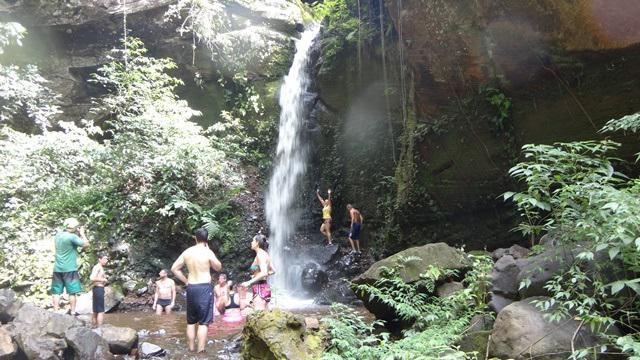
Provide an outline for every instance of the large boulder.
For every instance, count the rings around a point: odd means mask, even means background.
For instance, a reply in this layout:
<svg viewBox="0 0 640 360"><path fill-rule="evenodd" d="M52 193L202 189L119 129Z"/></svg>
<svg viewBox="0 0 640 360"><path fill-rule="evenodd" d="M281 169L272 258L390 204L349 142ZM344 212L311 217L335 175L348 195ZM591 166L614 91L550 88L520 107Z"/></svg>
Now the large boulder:
<svg viewBox="0 0 640 360"><path fill-rule="evenodd" d="M520 269L516 260L510 255L503 255L494 265L491 274L491 291L495 294L499 294L505 297L513 299L517 299L518 293L518 274L520 273Z"/></svg>
<svg viewBox="0 0 640 360"><path fill-rule="evenodd" d="M0 327L0 360L6 360L13 359L17 351L17 346L13 341L10 333L4 329Z"/></svg>
<svg viewBox="0 0 640 360"><path fill-rule="evenodd" d="M0 323L6 323L12 321L16 315L22 303L16 296L15 292L10 289L0 289Z"/></svg>
<svg viewBox="0 0 640 360"><path fill-rule="evenodd" d="M571 352L571 342L576 332L574 345L576 349L600 345L600 340L586 325L579 328L579 322L572 319L564 320L560 322L551 322L544 317L544 313L532 304L532 300L546 300L546 297L536 297L513 303L504 308L497 316L491 335L489 347L491 355L503 359L527 359L531 358L551 360L567 359Z"/></svg>
<svg viewBox="0 0 640 360"><path fill-rule="evenodd" d="M412 283L420 279L420 274L425 273L431 265L446 269L463 271L470 266L470 262L463 251L454 248L444 243L435 243L407 249L375 263L365 272L353 280L356 285L366 284L370 285L382 278L382 273L383 268L392 268L397 265L402 258L412 258L412 260L404 264L399 271L399 275L406 283ZM368 292L356 291L356 295L363 301L366 308L378 318L390 322L398 318L394 310L387 305L375 299L370 299ZM388 325L393 326L389 322Z"/></svg>
<svg viewBox="0 0 640 360"><path fill-rule="evenodd" d="M306 328L304 318L278 309L268 311L258 311L249 315L243 330L243 345L242 354L245 359L265 360L270 359L286 359L290 360L303 359L319 359L322 355L323 350L322 343L322 332Z"/></svg>
<svg viewBox="0 0 640 360"><path fill-rule="evenodd" d="M134 329L114 326L106 324L100 328L102 337L108 344L110 352L114 354L129 354L133 348L137 345L138 339L138 334Z"/></svg>
<svg viewBox="0 0 640 360"><path fill-rule="evenodd" d="M400 277L407 283L412 283L420 279L420 274L425 273L432 265L440 268L452 270L464 270L469 268L471 264L463 251L452 247L444 243L432 243L421 246L409 248L377 262L372 265L368 270L353 280L357 284L372 284L381 278L381 268L392 268L397 265L402 258L417 258L416 260L410 261L403 266L399 272Z"/></svg>
<svg viewBox="0 0 640 360"><path fill-rule="evenodd" d="M108 312L115 308L124 298L123 293L117 288L110 286L105 286L105 301L104 303L105 307L105 311ZM76 312L80 314L90 314L93 312L92 301L92 293L88 292L78 297L77 302L76 308Z"/></svg>
<svg viewBox="0 0 640 360"><path fill-rule="evenodd" d="M449 297L450 296L459 291L464 290L464 286L463 284L459 282L454 281L452 282L447 282L437 287L436 291L436 295L441 298Z"/></svg>
<svg viewBox="0 0 640 360"><path fill-rule="evenodd" d="M312 293L316 293L320 291L325 284L326 284L328 279L327 274L320 266L314 263L309 263L302 269L301 280L301 284L304 289Z"/></svg>
<svg viewBox="0 0 640 360"><path fill-rule="evenodd" d="M315 298L314 303L322 305L330 305L335 302L346 304L352 304L358 300L354 292L351 288L349 281L345 279L339 278L340 279L333 280L328 283Z"/></svg>
<svg viewBox="0 0 640 360"><path fill-rule="evenodd" d="M489 307L493 312L498 313L504 308L514 302L514 300L512 299L507 298L498 294L490 293L490 300L488 305Z"/></svg>
<svg viewBox="0 0 640 360"><path fill-rule="evenodd" d="M70 329L84 326L83 322L72 316L68 315L52 313L31 304L24 304L20 309L11 324L13 337L17 344L28 359L60 359L67 350L68 344L64 337L66 332Z"/></svg>
<svg viewBox="0 0 640 360"><path fill-rule="evenodd" d="M109 345L99 334L86 327L74 327L67 330L64 334L71 351L71 356L67 356L74 360L92 360L111 359L112 357L109 351Z"/></svg>

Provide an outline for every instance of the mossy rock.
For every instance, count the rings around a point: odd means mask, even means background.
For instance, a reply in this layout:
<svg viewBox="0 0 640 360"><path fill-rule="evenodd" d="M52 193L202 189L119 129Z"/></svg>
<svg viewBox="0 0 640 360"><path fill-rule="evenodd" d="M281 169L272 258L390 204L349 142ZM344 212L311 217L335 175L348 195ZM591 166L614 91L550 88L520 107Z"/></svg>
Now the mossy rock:
<svg viewBox="0 0 640 360"><path fill-rule="evenodd" d="M290 360L303 359L319 359L322 355L323 350L322 341L323 330L315 331L307 330L303 318L292 313L275 309L268 311L259 311L249 315L243 330L243 344L242 355L244 359L268 360L277 359L286 359Z"/></svg>
<svg viewBox="0 0 640 360"><path fill-rule="evenodd" d="M491 335L491 330L486 330L480 331L471 332L465 335L459 342L460 350L466 352L476 352L480 354L485 354L487 349L490 333Z"/></svg>
<svg viewBox="0 0 640 360"><path fill-rule="evenodd" d="M407 262L399 272L400 277L407 283L412 283L420 279L420 274L425 273L431 265L444 269L457 270L464 270L469 268L471 264L465 253L444 243L433 243L407 249L375 263L364 273L354 279L354 283L359 284L371 284L380 279L382 267L391 268L397 265L402 258L416 257L420 260Z"/></svg>

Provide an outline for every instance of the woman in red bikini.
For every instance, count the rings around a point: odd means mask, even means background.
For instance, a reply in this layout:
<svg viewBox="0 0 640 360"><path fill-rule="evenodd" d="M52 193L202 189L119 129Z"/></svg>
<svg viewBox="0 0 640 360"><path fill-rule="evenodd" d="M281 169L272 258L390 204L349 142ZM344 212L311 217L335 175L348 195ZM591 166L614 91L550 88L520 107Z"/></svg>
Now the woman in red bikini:
<svg viewBox="0 0 640 360"><path fill-rule="evenodd" d="M267 280L269 276L275 273L270 257L266 250L268 249L268 242L266 237L259 232L253 239L251 243L251 249L256 252L256 256L250 268L253 273L251 280L242 283L242 286L249 288L251 286L253 293L253 298L252 302L253 306L256 310L266 310L271 299L271 291Z"/></svg>

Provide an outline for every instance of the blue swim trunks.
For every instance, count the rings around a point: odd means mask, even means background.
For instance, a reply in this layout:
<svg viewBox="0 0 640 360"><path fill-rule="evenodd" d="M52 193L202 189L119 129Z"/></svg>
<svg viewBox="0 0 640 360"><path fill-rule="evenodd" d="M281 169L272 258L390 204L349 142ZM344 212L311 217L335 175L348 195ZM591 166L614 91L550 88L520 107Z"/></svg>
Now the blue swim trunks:
<svg viewBox="0 0 640 360"><path fill-rule="evenodd" d="M353 224L350 231L349 238L353 240L359 240L360 237L361 223L353 223Z"/></svg>

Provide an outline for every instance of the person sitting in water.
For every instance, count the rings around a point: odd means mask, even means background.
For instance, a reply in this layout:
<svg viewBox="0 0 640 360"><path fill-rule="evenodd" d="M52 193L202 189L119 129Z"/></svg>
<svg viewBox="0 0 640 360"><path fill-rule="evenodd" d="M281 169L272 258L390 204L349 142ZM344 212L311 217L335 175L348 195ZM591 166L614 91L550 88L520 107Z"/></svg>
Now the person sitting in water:
<svg viewBox="0 0 640 360"><path fill-rule="evenodd" d="M327 237L328 245L332 245L331 226L332 219L331 214L332 207L331 196L331 191L332 190L328 189L328 198L324 199L320 196L319 189L317 189L316 192L317 197L323 207L322 210L323 222L320 228L320 232Z"/></svg>
<svg viewBox="0 0 640 360"><path fill-rule="evenodd" d="M359 210L355 208L350 204L347 204L347 210L349 211L351 222L350 228L349 237L350 244L352 248L352 252L359 254L361 253L360 248L359 241L361 229L363 222L363 217Z"/></svg>
<svg viewBox="0 0 640 360"><path fill-rule="evenodd" d="M219 314L224 314L226 309L232 300L231 298L230 289L232 282L227 280L227 275L224 273L220 273L218 277L218 281L214 288L215 304L215 308Z"/></svg>
<svg viewBox="0 0 640 360"><path fill-rule="evenodd" d="M241 285L248 288L250 285L253 292L253 298L250 302L256 310L266 310L271 299L271 291L267 280L269 276L275 274L275 270L272 263L269 255L266 250L268 249L268 242L265 236L260 233L254 237L251 243L251 249L256 252L256 256L250 268L253 273L251 280L242 283Z"/></svg>
<svg viewBox="0 0 640 360"><path fill-rule="evenodd" d="M229 323L240 322L245 319L246 313L244 310L248 304L247 293L246 288L241 285L234 285L229 297L229 302L226 307L223 317L223 321Z"/></svg>
<svg viewBox="0 0 640 360"><path fill-rule="evenodd" d="M152 307L157 315L161 315L164 311L169 315L175 305L176 293L176 288L174 280L168 278L168 272L165 268L159 271L159 280L155 284L155 289L154 302Z"/></svg>

